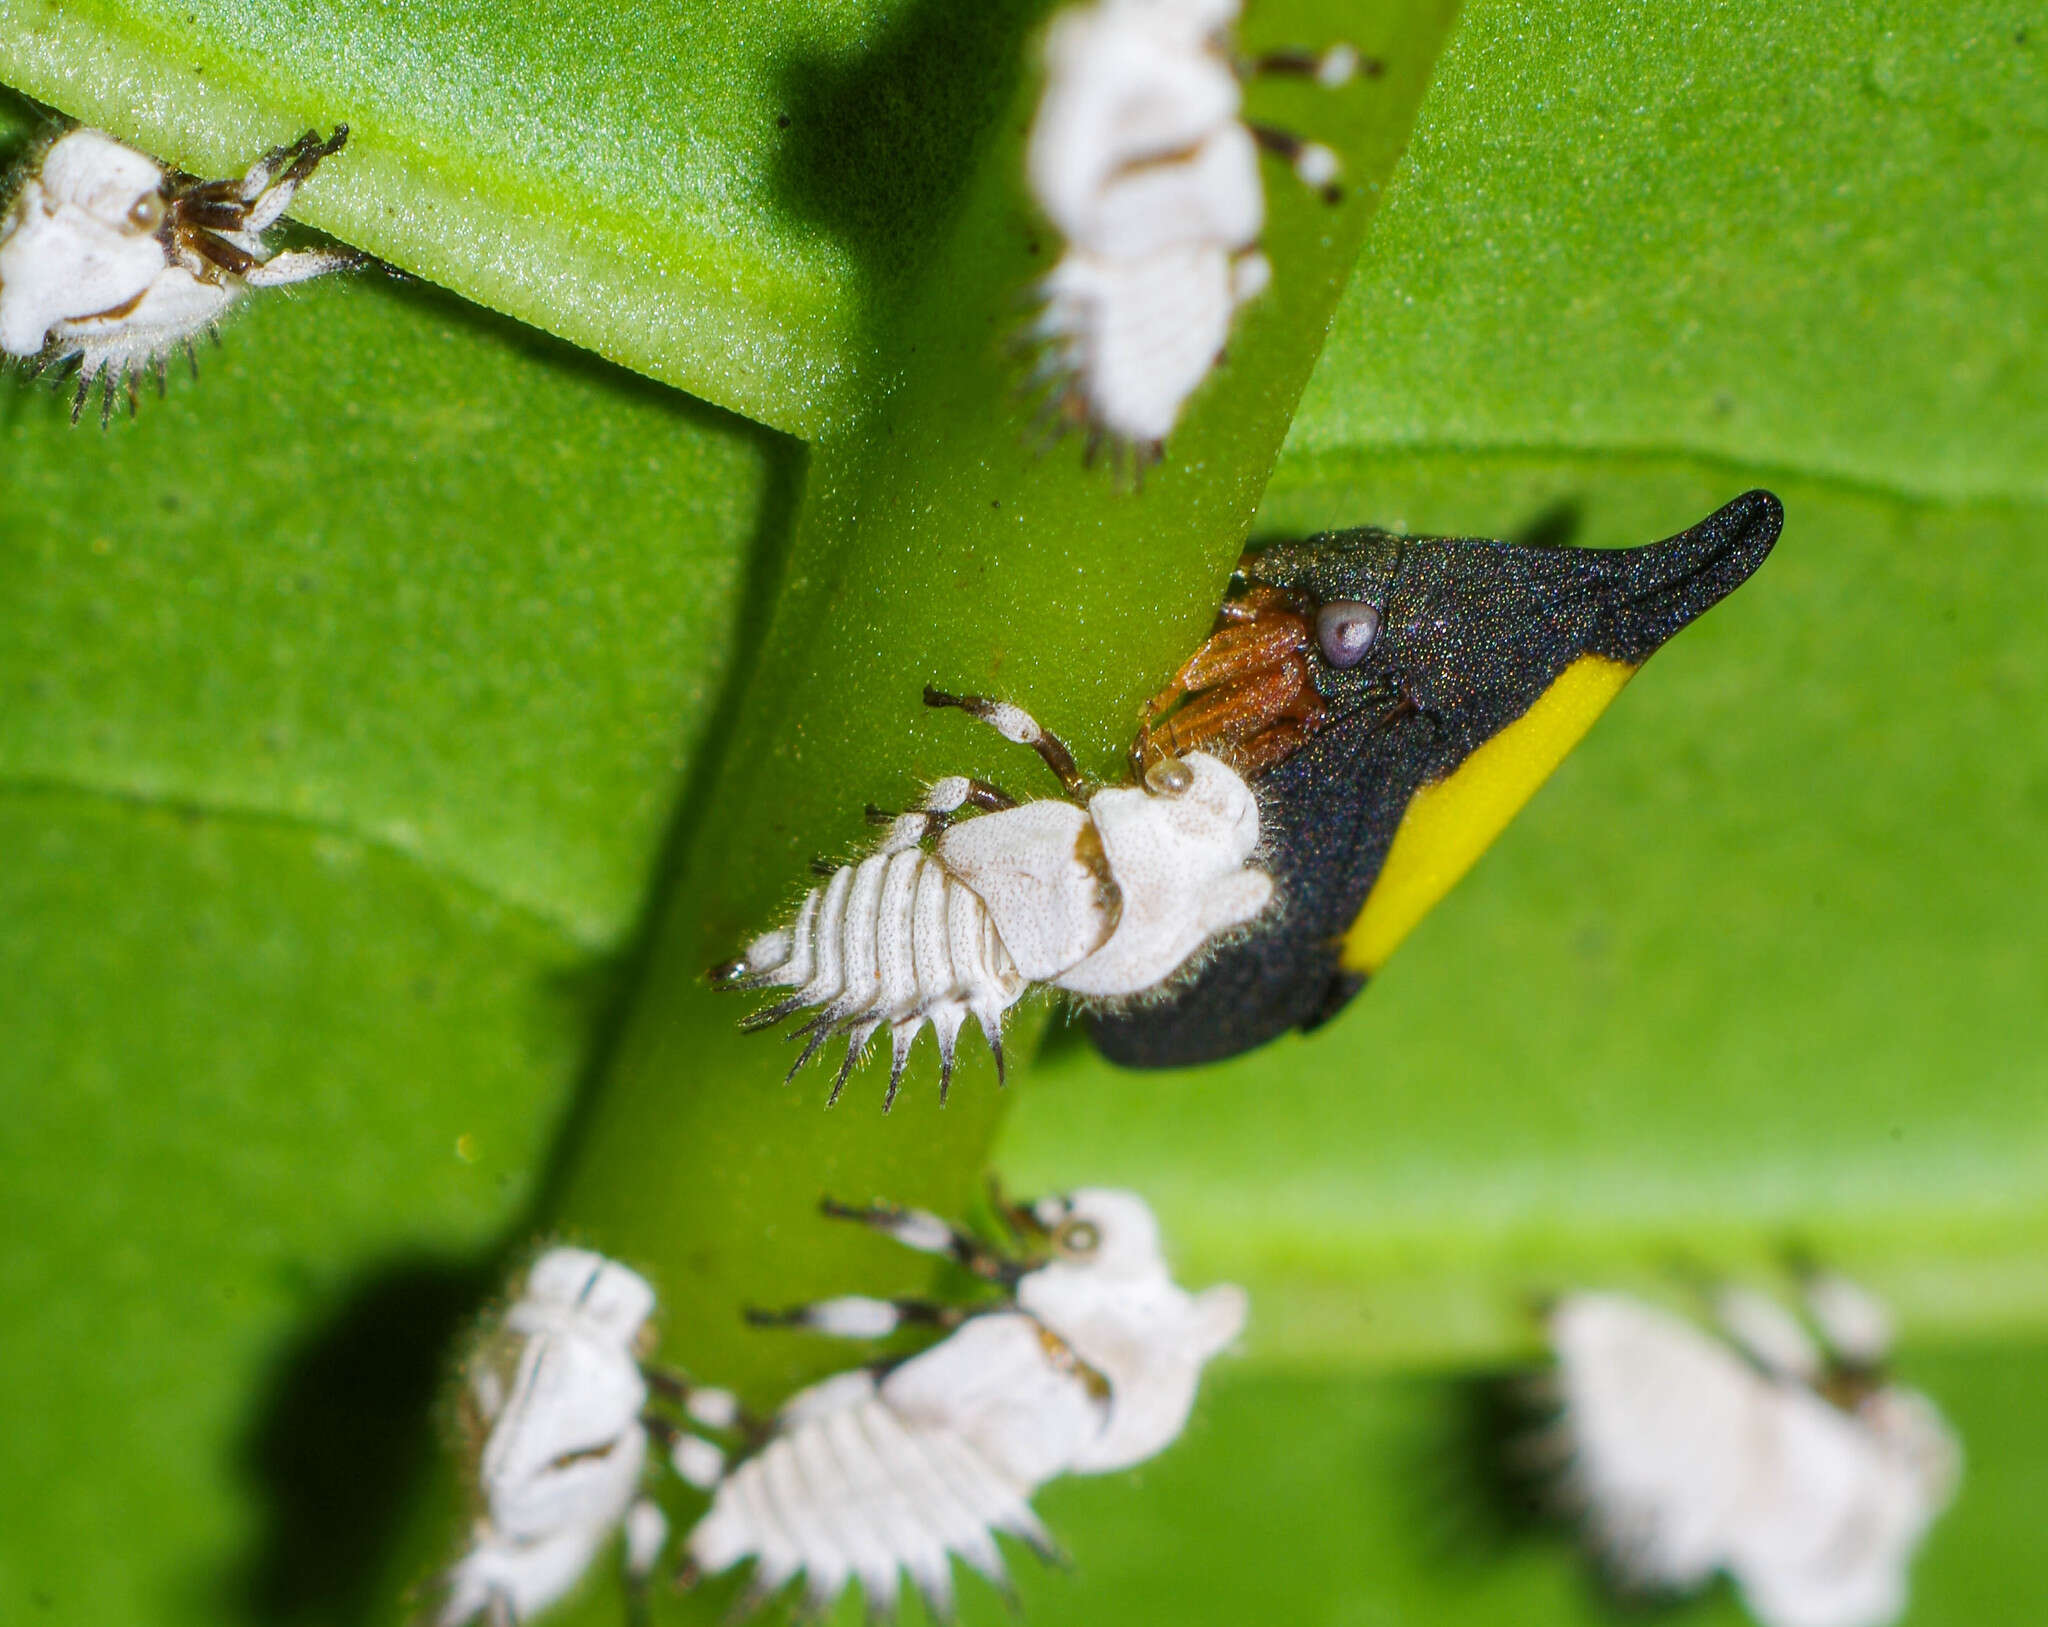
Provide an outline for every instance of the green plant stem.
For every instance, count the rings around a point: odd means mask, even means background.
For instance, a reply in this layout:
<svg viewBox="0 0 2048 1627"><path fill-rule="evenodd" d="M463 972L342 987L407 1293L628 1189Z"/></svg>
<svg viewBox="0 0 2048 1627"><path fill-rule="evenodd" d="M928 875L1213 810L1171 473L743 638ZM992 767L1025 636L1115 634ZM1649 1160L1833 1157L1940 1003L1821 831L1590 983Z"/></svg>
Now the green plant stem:
<svg viewBox="0 0 2048 1627"><path fill-rule="evenodd" d="M1050 266L1056 243L1020 194L1021 144L1039 84L1022 73L954 220L883 349L899 362L858 424L815 447L788 575L723 762L663 913L640 990L550 1203L544 1231L578 1237L649 1272L663 1301L662 1357L765 1406L850 1359L846 1345L745 1327L739 1311L852 1290L899 1294L930 1286L930 1263L818 1214L819 1198L905 1201L960 1215L977 1193L1002 1102L986 1055L967 1037L948 1106L939 1107L932 1043L923 1042L892 1115L879 1112L888 1059L880 1044L831 1113L820 1109L838 1055L783 1084L790 1047L736 1028L748 1002L709 988L704 972L794 909L817 857L841 863L871 841L862 806L898 809L943 773L974 772L1029 797L1053 792L1035 758L958 713L926 711L922 686L995 693L1024 705L1068 739L1091 776L1117 778L1140 705L1206 631L1449 17L1433 4L1389 22L1398 32L1358 42L1395 65L1385 79L1335 96L1290 86L1275 100L1347 155L1352 185L1333 208L1272 172L1268 247L1277 276L1140 490L1108 468L1086 468L1076 441L1035 451L1010 343L1027 314L1018 297ZM1035 1000L1011 1015L1010 1056L1027 1057L1047 1006ZM1318 40L1334 33L1333 7L1301 7L1283 22Z"/></svg>

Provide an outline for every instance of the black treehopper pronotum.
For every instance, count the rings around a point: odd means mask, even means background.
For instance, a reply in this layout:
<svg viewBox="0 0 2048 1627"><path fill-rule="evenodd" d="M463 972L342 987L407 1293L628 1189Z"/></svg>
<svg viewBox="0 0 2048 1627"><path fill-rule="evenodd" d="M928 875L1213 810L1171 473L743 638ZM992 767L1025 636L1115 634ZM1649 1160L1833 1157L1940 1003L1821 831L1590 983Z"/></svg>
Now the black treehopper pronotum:
<svg viewBox="0 0 2048 1627"><path fill-rule="evenodd" d="M1753 490L1669 541L1628 550L1534 547L1479 540L1400 537L1368 528L1272 545L1243 559L1213 634L1155 701L1134 750L1140 760L1201 748L1236 762L1260 795L1265 864L1278 884L1278 905L1245 937L1222 947L1163 998L1090 1019L1096 1043L1116 1063L1172 1067L1232 1057L1293 1028L1314 1029L1341 1009L1504 827L1650 654L1747 579L1773 547L1784 518L1776 496Z"/></svg>

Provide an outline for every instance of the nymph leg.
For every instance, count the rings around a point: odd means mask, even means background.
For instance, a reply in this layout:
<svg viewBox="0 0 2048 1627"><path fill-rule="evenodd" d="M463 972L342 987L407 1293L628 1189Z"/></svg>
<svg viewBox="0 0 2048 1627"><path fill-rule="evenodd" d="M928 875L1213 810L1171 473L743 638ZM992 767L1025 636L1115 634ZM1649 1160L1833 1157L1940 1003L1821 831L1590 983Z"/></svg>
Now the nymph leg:
<svg viewBox="0 0 2048 1627"><path fill-rule="evenodd" d="M846 1295L781 1309L746 1308L745 1319L754 1326L798 1327L832 1337L869 1340L887 1337L906 1325L933 1326L949 1330L960 1326L976 1309L915 1298L885 1299L859 1295Z"/></svg>
<svg viewBox="0 0 2048 1627"><path fill-rule="evenodd" d="M1011 1286L1023 1272L1022 1263L1005 1257L971 1235L927 1211L883 1204L857 1208L826 1198L820 1208L827 1217L854 1221L879 1231L905 1247L948 1258L982 1279Z"/></svg>
<svg viewBox="0 0 2048 1627"><path fill-rule="evenodd" d="M1069 796L1082 801L1089 790L1071 752L1058 737L1043 729L1022 707L981 696L955 696L927 684L923 698L926 706L959 708L991 726L1009 740L1032 747L1059 780Z"/></svg>

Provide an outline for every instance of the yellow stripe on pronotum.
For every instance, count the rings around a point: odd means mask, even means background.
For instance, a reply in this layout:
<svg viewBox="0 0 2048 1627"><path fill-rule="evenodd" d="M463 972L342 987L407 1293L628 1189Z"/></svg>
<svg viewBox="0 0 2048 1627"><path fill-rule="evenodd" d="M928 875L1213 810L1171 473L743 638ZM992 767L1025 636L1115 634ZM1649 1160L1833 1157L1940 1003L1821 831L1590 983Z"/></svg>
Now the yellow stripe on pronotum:
<svg viewBox="0 0 2048 1627"><path fill-rule="evenodd" d="M1177 750L1240 747L1258 765L1249 776L1260 801L1261 862L1273 877L1280 906L1242 935L1216 944L1193 975L1126 1009L1090 1015L1095 1042L1114 1061L1138 1067L1184 1066L1232 1057L1289 1030L1314 1031L1342 1010L1511 820L1651 654L1747 580L1775 545L1784 520L1777 498L1750 491L1677 535L1640 548L1591 549L1393 534L1370 527L1274 542L1245 556L1212 636L1150 709L1141 742L1170 738Z"/></svg>
<svg viewBox="0 0 2048 1627"><path fill-rule="evenodd" d="M1581 739L1638 668L1598 656L1583 656L1568 666L1522 717L1477 748L1449 776L1416 792L1397 830L1385 862L1343 944L1341 963L1347 971L1375 974L1416 924L1463 876Z"/></svg>

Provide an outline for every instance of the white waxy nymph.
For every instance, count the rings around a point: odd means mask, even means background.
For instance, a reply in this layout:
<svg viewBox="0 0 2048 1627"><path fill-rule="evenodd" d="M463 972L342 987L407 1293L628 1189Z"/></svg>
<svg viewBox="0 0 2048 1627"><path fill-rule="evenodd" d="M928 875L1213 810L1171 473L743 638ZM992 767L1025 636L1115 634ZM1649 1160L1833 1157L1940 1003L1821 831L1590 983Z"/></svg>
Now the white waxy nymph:
<svg viewBox="0 0 2048 1627"><path fill-rule="evenodd" d="M1102 1001L1139 996L1165 983L1220 937L1253 920L1272 899L1272 880L1251 862L1259 841L1258 803L1244 780L1222 761L1199 752L1155 765L1145 785L1087 789L1067 748L1015 705L927 690L927 705L962 707L1014 741L1032 746L1063 781L1069 798L1020 803L994 787L958 776L934 784L919 807L896 818L874 854L837 870L804 898L791 925L763 934L713 977L727 987L782 987L795 992L747 1021L765 1027L810 1007L817 1012L799 1031L808 1041L791 1074L836 1033L848 1036L833 1101L873 1034L886 1026L892 1043L892 1074L885 1106L892 1104L916 1034L928 1022L937 1036L944 1092L950 1080L957 1036L969 1015L977 1021L1001 1064L1001 1016L1036 983Z"/></svg>
<svg viewBox="0 0 2048 1627"><path fill-rule="evenodd" d="M72 415L75 422L95 382L101 386L103 421L124 384L133 410L136 374L154 369L161 387L165 360L177 349L187 352L246 291L298 283L361 263L354 251L327 248L273 254L262 238L320 162L343 147L348 129L342 125L327 142L310 130L291 145L270 150L239 179L205 181L173 171L96 129L74 129L53 142L19 190L0 225L0 351L49 368L76 358L79 374Z"/></svg>
<svg viewBox="0 0 2048 1627"><path fill-rule="evenodd" d="M1265 289L1271 271L1258 249L1266 211L1258 158L1261 144L1285 156L1305 184L1329 192L1340 167L1331 149L1242 121L1242 72L1288 72L1336 86L1359 68L1358 53L1342 45L1316 56L1285 52L1245 65L1234 57L1232 37L1240 0L1094 0L1059 13L1045 35L1046 84L1029 137L1025 167L1032 196L1066 241L1063 256L1036 290L1044 309L1028 335L1045 349L1038 378L1056 384L1055 403L1099 434L1154 456L1187 400L1221 355L1237 309Z"/></svg>
<svg viewBox="0 0 2048 1627"><path fill-rule="evenodd" d="M882 1207L828 1212L861 1221L912 1247L951 1256L976 1274L1010 1287L1009 1297L970 1307L874 1299L857 1319L844 1298L756 1319L866 1337L915 1321L953 1328L942 1341L898 1365L841 1374L799 1394L782 1409L766 1442L719 1481L711 1508L685 1541L691 1570L708 1575L754 1560L749 1600L757 1604L803 1575L808 1604L820 1610L858 1579L870 1614L892 1615L905 1573L940 1620L951 1616L954 1556L1001 1587L1007 1584L995 1534L1011 1534L1049 1556L1058 1550L1028 1501L1039 1486L1062 1473L1110 1473L1146 1460L1169 1446L1184 1429L1204 1364L1237 1337L1247 1313L1243 1290L1222 1285L1193 1296L1172 1282L1149 1206L1130 1192L1086 1189L1011 1212L1051 1256L1029 1264L998 1254L926 1213Z"/></svg>
<svg viewBox="0 0 2048 1627"><path fill-rule="evenodd" d="M1820 1351L1797 1320L1774 1302L1740 1289L1719 1296L1731 1344L1661 1310L1615 1294L1579 1294L1564 1299L1549 1318L1563 1406L1559 1428L1570 1453L1564 1489L1583 1511L1589 1536L1621 1584L1634 1589L1693 1590L1726 1571L1763 1627L1887 1627L1905 1610L1909 1561L1926 1531L1952 1496L1960 1465L1959 1445L1928 1398L1882 1377L1876 1366L1889 1342L1889 1323L1870 1296L1833 1276L1812 1283L1808 1307L1830 1350Z"/></svg>
<svg viewBox="0 0 2048 1627"><path fill-rule="evenodd" d="M644 1278L588 1250L556 1246L536 1259L516 1300L470 1364L465 1401L482 1437L472 1466L479 1507L469 1548L443 1578L446 1595L438 1627L452 1627L484 1614L491 1623L528 1621L572 1590L599 1551L623 1528L628 1576L645 1578L666 1538L666 1521L643 1491L649 1435L642 1418L649 1387L639 1362L656 1300Z"/></svg>

